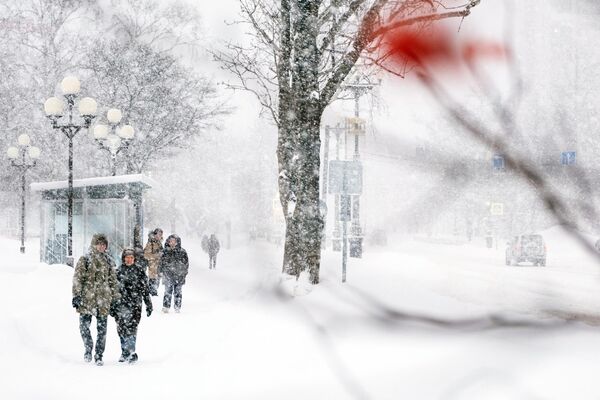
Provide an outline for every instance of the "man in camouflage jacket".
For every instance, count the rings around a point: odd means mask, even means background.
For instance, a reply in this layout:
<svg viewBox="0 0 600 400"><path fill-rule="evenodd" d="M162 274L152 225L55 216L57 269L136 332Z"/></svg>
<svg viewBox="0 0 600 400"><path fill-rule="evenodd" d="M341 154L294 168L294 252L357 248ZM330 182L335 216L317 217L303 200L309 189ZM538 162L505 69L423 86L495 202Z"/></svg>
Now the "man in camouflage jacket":
<svg viewBox="0 0 600 400"><path fill-rule="evenodd" d="M102 234L97 234L92 237L90 252L79 259L74 271L72 291L73 298L72 304L80 315L80 332L84 343L85 351L84 360L90 363L92 356L93 341L90 331L92 316L96 317L97 323L97 336L94 360L97 365L103 365L102 357L105 348L107 327L107 317L111 307L120 296L117 282L116 271L114 262L106 252L108 245L106 237Z"/></svg>

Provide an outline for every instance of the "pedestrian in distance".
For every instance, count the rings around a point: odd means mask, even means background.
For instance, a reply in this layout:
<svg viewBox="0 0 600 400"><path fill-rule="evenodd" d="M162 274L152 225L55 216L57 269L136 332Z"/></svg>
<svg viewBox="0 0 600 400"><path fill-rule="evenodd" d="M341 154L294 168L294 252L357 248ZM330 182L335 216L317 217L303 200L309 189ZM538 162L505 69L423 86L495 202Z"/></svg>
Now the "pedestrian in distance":
<svg viewBox="0 0 600 400"><path fill-rule="evenodd" d="M174 297L174 308L175 312L179 313L182 305L182 288L185 283L189 268L189 264L187 252L181 246L181 238L173 233L167 238L164 249L161 256L158 271L164 283L165 288L162 311L167 314L170 310L172 297Z"/></svg>
<svg viewBox="0 0 600 400"><path fill-rule="evenodd" d="M149 233L147 243L144 249L144 256L148 263L148 273L150 293L153 296L157 296L159 284L158 267L160 262L160 258L163 250L162 240L163 236L163 231L159 227Z"/></svg>
<svg viewBox="0 0 600 400"><path fill-rule="evenodd" d="M211 234L210 239L209 237L207 245L209 257L209 269L216 269L216 258L218 253L220 249L220 244L215 234Z"/></svg>
<svg viewBox="0 0 600 400"><path fill-rule="evenodd" d="M138 263L138 253L133 249L126 249L122 251L121 264L117 271L117 279L120 297L118 301L114 303L111 309L111 314L115 319L117 323L117 332L120 339L122 352L118 362L124 362L135 363L138 358L136 351L136 344L138 328L142 312L142 302L145 303L147 316L150 317L153 309L149 291L148 279L143 266Z"/></svg>
<svg viewBox="0 0 600 400"><path fill-rule="evenodd" d="M90 330L92 317L96 317L97 325L97 334L94 359L96 365L103 366L103 354L105 349L107 328L107 318L112 305L120 298L114 261L107 253L108 241L104 234L94 234L89 252L78 260L74 272L72 288L72 304L79 314L79 323L80 333L84 343L84 361L89 363L92 359L92 352L94 345Z"/></svg>

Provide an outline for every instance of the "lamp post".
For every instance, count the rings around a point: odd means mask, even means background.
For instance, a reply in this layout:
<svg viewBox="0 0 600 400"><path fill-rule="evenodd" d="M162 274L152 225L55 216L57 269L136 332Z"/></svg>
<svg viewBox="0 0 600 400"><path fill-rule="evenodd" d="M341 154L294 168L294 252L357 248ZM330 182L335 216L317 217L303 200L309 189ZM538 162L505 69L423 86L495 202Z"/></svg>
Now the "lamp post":
<svg viewBox="0 0 600 400"><path fill-rule="evenodd" d="M122 151L127 149L135 134L134 128L129 124L119 125L123 115L119 109L108 109L107 115L107 119L110 125L98 124L94 127L93 134L94 138L100 149L107 151L111 157L111 172L112 176L116 176L116 156Z"/></svg>
<svg viewBox="0 0 600 400"><path fill-rule="evenodd" d="M9 147L6 154L11 161L11 166L12 166L18 169L21 175L21 202L20 229L21 243L20 252L25 254L25 227L26 177L26 173L28 170L36 165L36 161L40 155L40 149L30 145L31 143L30 137L26 134L22 134L18 138L19 147ZM28 160L26 155L28 155Z"/></svg>
<svg viewBox="0 0 600 400"><path fill-rule="evenodd" d="M73 245L72 241L73 227L73 140L76 135L82 128L89 129L96 114L97 104L95 100L89 97L85 97L79 100L78 109L82 121L79 123L74 122L74 114L73 109L80 90L80 83L77 77L69 76L63 79L61 83L61 89L68 106L67 115L64 115L64 104L62 100L56 97L52 97L46 100L44 104L44 109L47 116L50 119L52 128L61 131L69 139L68 164L68 209L67 255L66 264L73 267ZM58 122L64 117L68 120L61 124Z"/></svg>

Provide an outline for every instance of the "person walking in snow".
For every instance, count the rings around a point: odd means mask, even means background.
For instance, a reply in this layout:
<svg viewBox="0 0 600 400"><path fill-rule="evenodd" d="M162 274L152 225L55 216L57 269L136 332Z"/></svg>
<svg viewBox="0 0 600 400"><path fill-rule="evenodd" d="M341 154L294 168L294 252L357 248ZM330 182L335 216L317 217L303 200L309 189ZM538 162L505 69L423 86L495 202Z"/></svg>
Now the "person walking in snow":
<svg viewBox="0 0 600 400"><path fill-rule="evenodd" d="M165 288L162 312L167 313L170 311L172 297L174 297L174 308L175 312L179 313L182 305L182 288L185 283L189 267L189 263L187 253L181 246L181 238L173 233L167 239L160 259L158 271L162 277Z"/></svg>
<svg viewBox="0 0 600 400"><path fill-rule="evenodd" d="M147 243L144 249L144 256L148 263L148 273L150 293L153 296L157 296L159 283L158 268L163 248L162 242L163 232L159 227L149 233Z"/></svg>
<svg viewBox="0 0 600 400"><path fill-rule="evenodd" d="M210 238L208 239L207 246L209 257L209 269L216 269L216 257L220 249L220 244L215 234L211 234Z"/></svg>
<svg viewBox="0 0 600 400"><path fill-rule="evenodd" d="M78 260L74 272L72 288L72 305L80 315L79 320L80 333L84 343L84 361L88 362L92 361L92 350L94 345L90 330L92 317L96 317L97 325L97 335L94 359L97 366L103 365L103 353L105 349L107 328L107 317L112 304L119 299L116 272L114 261L106 252L109 242L104 234L94 234L89 252Z"/></svg>
<svg viewBox="0 0 600 400"><path fill-rule="evenodd" d="M149 289L148 278L143 267L138 262L138 255L134 249L126 249L122 251L121 264L117 271L117 278L120 298L113 306L111 310L111 314L115 319L117 323L117 332L120 339L122 352L119 362L126 362L133 363L137 361L136 345L138 326L141 318L142 310L142 302L145 302L147 316L150 317L153 310Z"/></svg>

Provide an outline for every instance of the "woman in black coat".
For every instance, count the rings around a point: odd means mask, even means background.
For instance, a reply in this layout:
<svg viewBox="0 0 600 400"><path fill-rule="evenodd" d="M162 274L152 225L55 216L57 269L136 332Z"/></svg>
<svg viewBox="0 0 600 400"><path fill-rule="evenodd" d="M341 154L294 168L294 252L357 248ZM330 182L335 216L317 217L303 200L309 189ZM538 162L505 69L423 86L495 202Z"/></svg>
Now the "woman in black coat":
<svg viewBox="0 0 600 400"><path fill-rule="evenodd" d="M138 357L135 351L138 325L141 319L142 307L142 301L145 303L147 316L151 315L153 309L149 292L148 280L143 266L138 263L136 253L134 249L125 249L122 254L122 264L117 270L117 280L121 298L112 308L111 313L114 317L117 323L117 331L121 342L122 354L118 362L127 361L131 363L136 362Z"/></svg>
<svg viewBox="0 0 600 400"><path fill-rule="evenodd" d="M174 297L174 308L176 313L180 312L182 301L182 287L185 282L189 267L189 263L187 253L181 246L181 240L179 236L172 234L167 239L160 260L158 271L163 280L165 286L165 290L163 302L163 312L168 313L171 305L171 298Z"/></svg>

